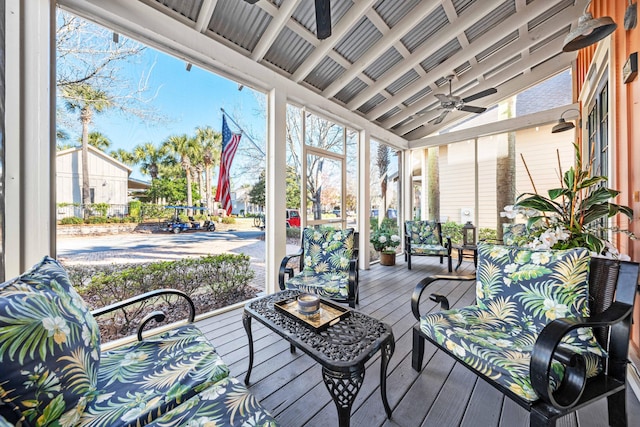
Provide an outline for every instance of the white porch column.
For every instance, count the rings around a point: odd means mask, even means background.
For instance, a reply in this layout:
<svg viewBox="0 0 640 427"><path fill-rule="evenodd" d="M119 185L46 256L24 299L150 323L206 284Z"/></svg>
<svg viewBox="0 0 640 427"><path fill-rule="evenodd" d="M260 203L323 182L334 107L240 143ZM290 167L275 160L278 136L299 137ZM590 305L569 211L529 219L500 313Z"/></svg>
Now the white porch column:
<svg viewBox="0 0 640 427"><path fill-rule="evenodd" d="M55 255L55 155L55 115L55 0L5 0L5 162L5 198L4 202L5 224L5 278L10 278L26 270L46 254Z"/></svg>
<svg viewBox="0 0 640 427"><path fill-rule="evenodd" d="M420 205L421 209L420 216L419 220L424 220L428 219L428 190L429 186L428 177L428 149L424 147L421 151L421 196Z"/></svg>
<svg viewBox="0 0 640 427"><path fill-rule="evenodd" d="M369 241L370 237L371 193L370 165L371 161L371 145L370 134L366 129L359 132L359 181L358 214L359 234L359 263L360 269L369 269L370 265Z"/></svg>
<svg viewBox="0 0 640 427"><path fill-rule="evenodd" d="M398 224L401 235L404 233L404 221L411 220L413 219L413 201L414 197L413 190L413 178L412 174L413 162L413 151L409 150L401 150L402 158L402 186L401 190L402 204L402 214L399 219L403 222ZM404 246L404 237L402 243Z"/></svg>
<svg viewBox="0 0 640 427"><path fill-rule="evenodd" d="M286 93L279 89L272 89L268 95L267 119L268 135L266 147L266 215L265 241L266 249L265 259L266 285L266 293L272 293L278 291L278 272L280 263L286 254L286 219L285 215L286 203L286 107L287 100Z"/></svg>

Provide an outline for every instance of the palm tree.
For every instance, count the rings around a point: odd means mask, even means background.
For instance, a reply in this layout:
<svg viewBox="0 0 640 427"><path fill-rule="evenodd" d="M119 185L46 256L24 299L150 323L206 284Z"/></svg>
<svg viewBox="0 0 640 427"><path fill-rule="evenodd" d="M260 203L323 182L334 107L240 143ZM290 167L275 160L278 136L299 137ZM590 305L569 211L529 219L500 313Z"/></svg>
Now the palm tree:
<svg viewBox="0 0 640 427"><path fill-rule="evenodd" d="M69 111L74 112L79 111L80 115L80 121L82 125L82 154L81 158L82 162L82 202L84 206L88 206L91 202L90 193L90 187L88 163L89 127L92 122L94 113L100 113L113 106L112 101L107 93L88 84L84 83L67 85L62 88L62 96L65 100L65 106ZM85 216L89 212L85 209Z"/></svg>
<svg viewBox="0 0 640 427"><path fill-rule="evenodd" d="M88 144L104 152L111 146L111 142L108 137L97 131L93 131L88 133ZM81 142L81 138L78 138L79 142Z"/></svg>
<svg viewBox="0 0 640 427"><path fill-rule="evenodd" d="M123 149L121 148L110 152L109 155L113 158L129 166L132 166L136 164L136 160L134 154Z"/></svg>
<svg viewBox="0 0 640 427"><path fill-rule="evenodd" d="M192 206L192 189L191 158L193 154L194 139L190 138L185 134L181 135L174 135L169 137L162 145L167 149L169 155L170 154L179 157L179 162L186 174L186 180L187 206ZM190 208L187 212L188 216L192 214Z"/></svg>
<svg viewBox="0 0 640 427"><path fill-rule="evenodd" d="M136 163L140 165L141 174L142 173L151 177L152 182L158 178L159 174L159 167L164 161L167 154L167 148L164 144L158 148L152 142L148 142L133 148L133 156Z"/></svg>
<svg viewBox="0 0 640 427"><path fill-rule="evenodd" d="M205 180L205 198L207 202L207 207L210 213L213 209L212 180L212 170L219 163L222 140L222 135L208 126L203 128L196 128L196 139L202 148L202 159L204 164Z"/></svg>

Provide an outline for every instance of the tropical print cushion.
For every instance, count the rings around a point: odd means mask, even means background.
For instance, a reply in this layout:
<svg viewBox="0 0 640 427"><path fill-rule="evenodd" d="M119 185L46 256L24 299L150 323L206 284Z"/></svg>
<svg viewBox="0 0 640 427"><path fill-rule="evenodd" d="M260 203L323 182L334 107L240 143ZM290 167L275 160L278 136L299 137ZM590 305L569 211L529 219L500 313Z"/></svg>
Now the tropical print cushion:
<svg viewBox="0 0 640 427"><path fill-rule="evenodd" d="M272 417L237 379L229 377L198 394L168 413L149 424L148 427L211 426L278 427L277 423Z"/></svg>
<svg viewBox="0 0 640 427"><path fill-rule="evenodd" d="M321 296L333 299L344 299L348 298L348 272L341 271L330 273L322 273L318 274L304 270L301 273L287 280L285 285L287 289L297 289L303 292L317 294Z"/></svg>
<svg viewBox="0 0 640 427"><path fill-rule="evenodd" d="M100 370L98 374L98 389L96 399L90 403L80 418L79 426L106 427L144 425L228 376L229 370L212 346L197 327L190 324L172 330L168 332L103 353Z"/></svg>
<svg viewBox="0 0 640 427"><path fill-rule="evenodd" d="M354 229L341 230L337 229L326 229L322 230L310 228L305 228L302 236L304 255L304 271L312 273L323 273L343 271L348 271L353 252L355 246Z"/></svg>
<svg viewBox="0 0 640 427"><path fill-rule="evenodd" d="M426 244L411 244L411 253L418 255L433 255L448 256L448 250L444 246L437 244L438 245Z"/></svg>
<svg viewBox="0 0 640 427"><path fill-rule="evenodd" d="M505 223L502 225L503 231L503 243L508 246L516 245L518 238L523 237L527 235L527 229L525 224L519 224Z"/></svg>
<svg viewBox="0 0 640 427"><path fill-rule="evenodd" d="M529 364L532 348L539 333L546 324L557 318L589 315L587 278L590 258L587 250L583 248L540 251L494 245L478 245L477 293L477 305L460 309L428 314L421 319L420 327L425 334L458 356L465 362L527 400L532 401L538 399L530 385ZM601 372L600 357L605 353L595 340L590 328L573 331L563 340L564 344L588 356L588 372L591 377ZM562 369L559 364L554 370L552 381L558 382L562 377Z"/></svg>
<svg viewBox="0 0 640 427"><path fill-rule="evenodd" d="M526 400L532 402L539 399L531 385L529 367L533 345L539 332L528 322L517 323L517 313L505 313L504 307L499 300L486 309L474 306L434 313L424 316L421 320L420 325L422 332L470 366L482 373ZM581 330L584 336L569 338L565 344L577 352L585 356L588 377L593 377L601 372L601 361L600 356L604 354L595 343L586 343L589 330ZM560 363L554 362L551 372L551 383L554 390L560 384L564 370Z"/></svg>
<svg viewBox="0 0 640 427"><path fill-rule="evenodd" d="M413 250L414 245L433 245L442 247L442 241L436 221L406 221L406 231L410 238L412 250Z"/></svg>
<svg viewBox="0 0 640 427"><path fill-rule="evenodd" d="M74 418L94 396L97 388L100 359L99 347L100 341L98 325L84 302L72 286L65 270L58 262L49 257L44 257L42 261L20 276L0 285L0 361L2 368L0 375L0 398L18 406L30 424L43 426L52 425L54 420L68 421ZM3 412L9 408L0 404L0 415L10 416ZM64 425L74 425L70 422Z"/></svg>

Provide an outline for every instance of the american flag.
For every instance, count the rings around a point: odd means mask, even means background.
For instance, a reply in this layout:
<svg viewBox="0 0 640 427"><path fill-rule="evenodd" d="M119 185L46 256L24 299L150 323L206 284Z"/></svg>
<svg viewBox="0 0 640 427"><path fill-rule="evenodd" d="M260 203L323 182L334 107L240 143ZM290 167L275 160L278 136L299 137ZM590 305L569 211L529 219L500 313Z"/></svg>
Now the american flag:
<svg viewBox="0 0 640 427"><path fill-rule="evenodd" d="M232 133L227 125L225 116L223 114L222 133L222 146L220 166L218 183L215 200L221 203L222 207L226 210L227 214L231 216L232 210L231 195L229 177L229 173L233 159L239 144L241 136L241 134Z"/></svg>

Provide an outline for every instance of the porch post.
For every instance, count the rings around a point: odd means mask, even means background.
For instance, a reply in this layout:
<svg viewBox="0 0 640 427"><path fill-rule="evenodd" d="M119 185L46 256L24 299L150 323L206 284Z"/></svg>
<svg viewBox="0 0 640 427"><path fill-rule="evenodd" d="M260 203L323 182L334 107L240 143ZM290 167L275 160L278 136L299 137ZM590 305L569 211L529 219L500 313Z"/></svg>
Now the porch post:
<svg viewBox="0 0 640 427"><path fill-rule="evenodd" d="M286 94L283 90L275 88L268 93L267 120L268 134L266 148L266 197L265 240L265 281L266 293L272 293L279 290L277 281L280 262L286 254L286 220L285 216L286 202L286 104L287 100Z"/></svg>
<svg viewBox="0 0 640 427"><path fill-rule="evenodd" d="M4 279L15 276L29 268L45 255L55 256L55 100L55 0L6 0L5 5L5 56L4 60L5 80L4 118L5 126L4 144L5 148L5 161L3 166L5 175L4 222L5 239L4 244Z"/></svg>
<svg viewBox="0 0 640 427"><path fill-rule="evenodd" d="M366 130L359 131L359 173L358 210L359 238L359 265L361 269L369 269L370 265L369 241L370 237L371 196L371 180L370 173L371 149L370 133Z"/></svg>
<svg viewBox="0 0 640 427"><path fill-rule="evenodd" d="M420 220L428 220L428 192L429 188L428 175L428 148L422 148L420 152L421 152L421 186L420 209Z"/></svg>

